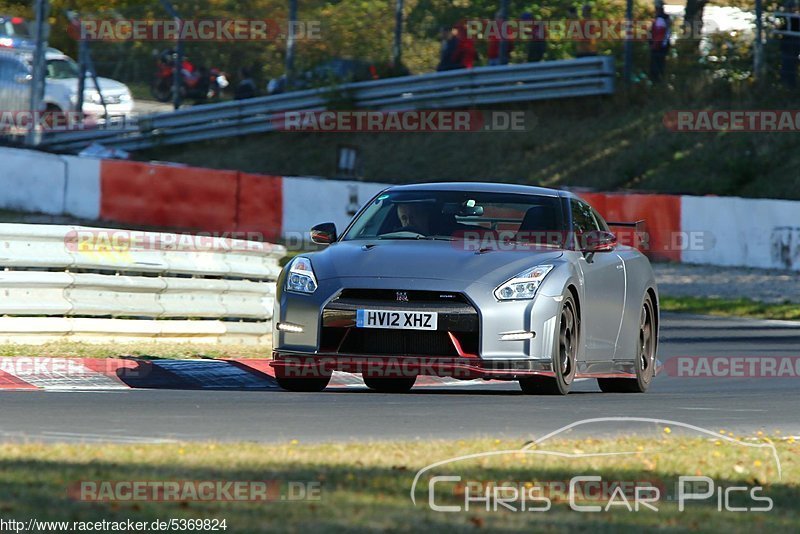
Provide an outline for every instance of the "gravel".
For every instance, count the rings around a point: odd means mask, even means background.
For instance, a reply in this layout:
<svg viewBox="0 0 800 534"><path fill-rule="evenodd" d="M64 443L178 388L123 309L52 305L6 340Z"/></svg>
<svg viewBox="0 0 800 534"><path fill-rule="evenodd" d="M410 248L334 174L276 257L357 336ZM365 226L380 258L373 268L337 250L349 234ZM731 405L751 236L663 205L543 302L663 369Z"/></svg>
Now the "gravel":
<svg viewBox="0 0 800 534"><path fill-rule="evenodd" d="M787 302L800 304L800 272L795 271L773 270L733 267L726 267L669 263L654 263L653 265L660 294L673 297L690 296L724 298L728 299L746 297L760 302L775 303Z"/></svg>

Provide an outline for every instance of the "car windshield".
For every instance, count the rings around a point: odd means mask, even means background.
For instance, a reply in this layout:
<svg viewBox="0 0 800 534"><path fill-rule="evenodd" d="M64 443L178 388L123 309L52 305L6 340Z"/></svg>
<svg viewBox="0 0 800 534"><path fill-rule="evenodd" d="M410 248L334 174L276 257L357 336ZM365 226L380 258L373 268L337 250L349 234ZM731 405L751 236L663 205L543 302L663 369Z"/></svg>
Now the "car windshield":
<svg viewBox="0 0 800 534"><path fill-rule="evenodd" d="M14 17L0 22L0 35L11 37L30 38L30 32L27 23L21 18Z"/></svg>
<svg viewBox="0 0 800 534"><path fill-rule="evenodd" d="M361 213L344 236L342 240L387 239L430 239L453 240L457 239L502 240L511 240L561 248L563 240L563 219L560 200L554 196L515 194L487 192L441 191L427 191L390 191L380 195Z"/></svg>
<svg viewBox="0 0 800 534"><path fill-rule="evenodd" d="M56 79L64 79L77 78L79 75L79 68L77 64L70 59L54 59L47 61L47 78Z"/></svg>

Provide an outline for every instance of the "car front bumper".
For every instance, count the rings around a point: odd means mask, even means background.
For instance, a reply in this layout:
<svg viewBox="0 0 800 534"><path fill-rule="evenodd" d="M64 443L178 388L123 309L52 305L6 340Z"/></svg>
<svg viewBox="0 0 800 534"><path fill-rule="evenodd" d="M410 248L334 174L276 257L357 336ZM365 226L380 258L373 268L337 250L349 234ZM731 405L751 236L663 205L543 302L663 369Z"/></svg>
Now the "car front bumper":
<svg viewBox="0 0 800 534"><path fill-rule="evenodd" d="M556 330L561 297L538 295L532 300L508 301L500 302L493 296L494 287L480 283L466 283L448 280L364 278L347 278L319 280L318 288L311 296L282 290L284 277L280 277L274 306L273 325L274 348L279 359L285 355L324 358L329 362L354 357L358 359L374 357L413 358L446 358L437 363L481 371L491 370L492 362L521 362L521 371L548 372L556 344ZM355 310L359 307L370 309L393 309L406 310L435 309L441 314L437 334L453 337L463 346L445 352L441 343L411 345L415 347L432 347L425 350L411 351L399 349L390 353L366 350L348 351L347 343L326 342L325 330L332 326L351 330L358 335L369 329L356 329L354 322ZM347 301L341 297L349 291L359 291L363 294L408 293L411 297L408 302L392 301L383 298ZM463 310L454 310L455 304L446 300L439 303L415 302L414 295L422 293L452 296L474 313L472 317ZM302 331L289 332L276 328L281 323L299 327ZM525 333L530 339L503 339L508 333ZM378 331L389 336L398 332ZM345 370L343 365L336 370Z"/></svg>

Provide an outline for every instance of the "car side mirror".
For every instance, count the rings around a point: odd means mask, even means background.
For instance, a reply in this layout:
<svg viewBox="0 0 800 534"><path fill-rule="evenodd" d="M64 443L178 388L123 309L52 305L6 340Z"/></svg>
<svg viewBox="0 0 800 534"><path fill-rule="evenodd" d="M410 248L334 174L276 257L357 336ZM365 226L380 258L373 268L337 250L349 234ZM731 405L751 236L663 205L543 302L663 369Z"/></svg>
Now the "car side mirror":
<svg viewBox="0 0 800 534"><path fill-rule="evenodd" d="M329 244L335 242L337 238L337 232L335 224L330 222L316 225L311 229L310 234L312 242L318 244Z"/></svg>
<svg viewBox="0 0 800 534"><path fill-rule="evenodd" d="M31 82L32 80L32 75L30 74L17 74L15 77L15 82L19 84L27 84Z"/></svg>
<svg viewBox="0 0 800 534"><path fill-rule="evenodd" d="M604 231L592 231L584 234L581 238L581 250L585 253L594 253L611 252L617 247L617 238L613 233Z"/></svg>

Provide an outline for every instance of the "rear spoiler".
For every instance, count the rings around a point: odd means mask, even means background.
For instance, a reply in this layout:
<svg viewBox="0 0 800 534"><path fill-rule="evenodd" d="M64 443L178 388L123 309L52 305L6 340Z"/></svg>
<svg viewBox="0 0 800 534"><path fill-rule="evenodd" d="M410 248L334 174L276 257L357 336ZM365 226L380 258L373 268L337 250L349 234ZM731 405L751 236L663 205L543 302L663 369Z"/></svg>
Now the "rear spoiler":
<svg viewBox="0 0 800 534"><path fill-rule="evenodd" d="M647 250L649 246L649 240L645 230L645 220L640 220L633 222L606 222L609 227L633 228L633 232L625 231L617 235L618 238L623 240L628 245L641 250Z"/></svg>
<svg viewBox="0 0 800 534"><path fill-rule="evenodd" d="M612 222L606 221L607 225L609 226L622 227L633 228L637 231L640 231L644 229L645 221L644 219L633 222Z"/></svg>

